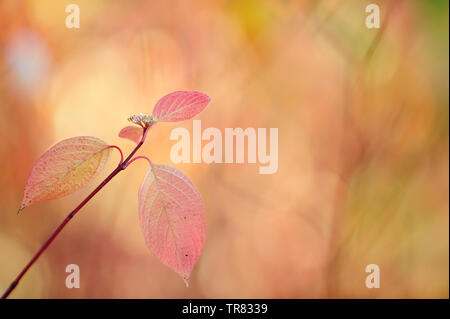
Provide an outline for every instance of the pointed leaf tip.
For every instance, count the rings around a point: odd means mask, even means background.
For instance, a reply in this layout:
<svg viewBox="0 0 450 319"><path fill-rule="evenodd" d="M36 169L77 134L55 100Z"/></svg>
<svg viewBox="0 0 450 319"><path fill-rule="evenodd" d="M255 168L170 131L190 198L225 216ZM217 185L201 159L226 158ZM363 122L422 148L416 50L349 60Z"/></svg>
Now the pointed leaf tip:
<svg viewBox="0 0 450 319"><path fill-rule="evenodd" d="M200 256L204 246L206 235L206 225L204 204L200 194L190 180L179 170L169 165L152 165L148 170L139 191L139 213L141 228L147 245L151 252L164 264L179 274L183 279L185 283Z"/></svg>
<svg viewBox="0 0 450 319"><path fill-rule="evenodd" d="M170 122L181 121L189 119L201 112L207 105L210 102L210 98L205 94L197 91L175 91L161 98L155 105L152 115L157 121Z"/></svg>
<svg viewBox="0 0 450 319"><path fill-rule="evenodd" d="M136 143L137 144L140 142L143 134L143 129L142 127L134 126L125 126L119 133L119 137L128 139Z"/></svg>
<svg viewBox="0 0 450 319"><path fill-rule="evenodd" d="M83 136L66 139L53 146L43 154L41 156L34 165L28 178L24 191L23 199L20 207L19 212L31 204L46 200L59 198L67 195L83 187L101 171L105 164L109 156L110 150L105 142L97 138L88 136Z"/></svg>

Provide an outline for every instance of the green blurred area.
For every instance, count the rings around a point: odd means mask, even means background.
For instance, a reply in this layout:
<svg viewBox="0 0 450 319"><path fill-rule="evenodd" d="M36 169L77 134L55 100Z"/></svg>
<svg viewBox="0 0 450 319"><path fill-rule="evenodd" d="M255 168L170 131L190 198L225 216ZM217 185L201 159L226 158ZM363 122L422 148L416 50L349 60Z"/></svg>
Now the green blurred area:
<svg viewBox="0 0 450 319"><path fill-rule="evenodd" d="M0 156L3 166L0 176L0 292L4 289L71 209L83 199L99 180L68 198L37 204L16 215L28 173L40 154L59 140L78 135L92 135L119 146L127 153L134 145L116 136L132 113L150 113L158 98L174 90L196 90L208 93L212 102L199 117L203 127L279 128L279 169L275 175L259 175L256 164L176 164L197 185L205 202L208 228L205 250L193 272L189 290L182 281L148 252L140 230L137 212L137 192L146 168L141 162L109 184L75 218L22 281L11 297L37 298L448 298L449 216L449 34L449 1L376 0L381 12L381 29L367 29L365 23L367 1L352 0L302 1L204 1L77 1L81 15L81 29L65 28L65 7L70 1L2 1L0 5ZM192 130L192 122L155 126L140 154L149 155L154 163L170 163L170 131L179 125ZM66 264L77 263L81 271L81 289L65 288ZM376 263L381 268L381 288L365 288L365 266ZM109 163L103 176L116 166L117 155Z"/></svg>

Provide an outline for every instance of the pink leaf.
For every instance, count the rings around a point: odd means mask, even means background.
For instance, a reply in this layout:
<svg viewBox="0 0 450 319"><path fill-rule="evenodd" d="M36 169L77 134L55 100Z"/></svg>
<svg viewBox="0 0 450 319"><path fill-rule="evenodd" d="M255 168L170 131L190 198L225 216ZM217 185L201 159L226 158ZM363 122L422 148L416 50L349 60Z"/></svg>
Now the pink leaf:
<svg viewBox="0 0 450 319"><path fill-rule="evenodd" d="M30 205L41 201L59 198L69 194L79 189L88 183L104 166L109 156L110 150L109 146L103 141L95 137L83 136L66 139L53 146L42 155L33 166L25 187L23 199L19 211Z"/></svg>
<svg viewBox="0 0 450 319"><path fill-rule="evenodd" d="M161 98L156 104L153 111L152 116L158 121L172 122L186 120L192 118L203 110L211 99L205 94L194 91L176 91Z"/></svg>
<svg viewBox="0 0 450 319"><path fill-rule="evenodd" d="M141 140L143 132L143 128L142 127L132 126L125 126L119 133L119 137L128 139L138 144Z"/></svg>
<svg viewBox="0 0 450 319"><path fill-rule="evenodd" d="M153 254L164 264L182 276L186 283L195 264L200 256L205 242L206 232L205 210L203 201L199 192L188 178L179 170L169 165L153 165L148 170L139 191L139 213L141 228L147 245Z"/></svg>

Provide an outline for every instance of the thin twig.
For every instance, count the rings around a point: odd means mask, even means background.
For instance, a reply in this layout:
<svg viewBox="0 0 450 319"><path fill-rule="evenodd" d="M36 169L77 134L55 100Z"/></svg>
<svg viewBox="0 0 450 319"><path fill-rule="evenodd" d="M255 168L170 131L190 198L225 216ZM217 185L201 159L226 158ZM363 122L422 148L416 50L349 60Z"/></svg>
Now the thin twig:
<svg viewBox="0 0 450 319"><path fill-rule="evenodd" d="M125 165L124 169L128 167L130 164L139 159L146 159L151 166L152 164L152 163L150 159L146 156L137 156L132 159Z"/></svg>
<svg viewBox="0 0 450 319"><path fill-rule="evenodd" d="M141 140L127 158L123 162L123 154L119 147L115 146L109 146L119 150L121 154L121 160L119 164L91 193L69 214L57 228L23 269L2 296L1 299L6 299L16 287L21 279L38 259L41 255L48 247L62 230L81 208L91 199L115 176L121 171L125 169L128 163L132 157L138 150L142 145L145 139L148 130L144 128L144 132Z"/></svg>

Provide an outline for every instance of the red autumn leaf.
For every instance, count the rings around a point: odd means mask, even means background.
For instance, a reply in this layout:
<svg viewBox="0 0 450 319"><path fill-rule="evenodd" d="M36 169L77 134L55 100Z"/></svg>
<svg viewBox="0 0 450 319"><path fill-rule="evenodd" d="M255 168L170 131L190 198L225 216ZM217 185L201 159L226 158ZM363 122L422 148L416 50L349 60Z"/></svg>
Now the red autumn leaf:
<svg viewBox="0 0 450 319"><path fill-rule="evenodd" d="M153 110L152 116L156 121L171 122L187 120L193 117L202 111L206 107L210 100L210 99L207 95L200 92L192 91L176 91L161 98L156 104Z"/></svg>
<svg viewBox="0 0 450 319"><path fill-rule="evenodd" d="M119 133L119 137L128 139L138 144L141 140L143 132L143 128L142 127L132 126L125 126Z"/></svg>
<svg viewBox="0 0 450 319"><path fill-rule="evenodd" d="M188 178L179 170L169 165L152 165L148 170L139 191L139 214L141 227L147 246L156 257L164 264L182 276L186 283L196 262L200 256L205 242L206 232L205 210L203 201L199 192Z"/></svg>
<svg viewBox="0 0 450 319"><path fill-rule="evenodd" d="M69 194L83 187L101 171L105 164L109 156L110 150L109 146L103 141L97 138L88 136L83 136L66 139L53 146L42 155L33 166L25 187L23 199L19 211L30 205L41 201L59 198Z"/></svg>

